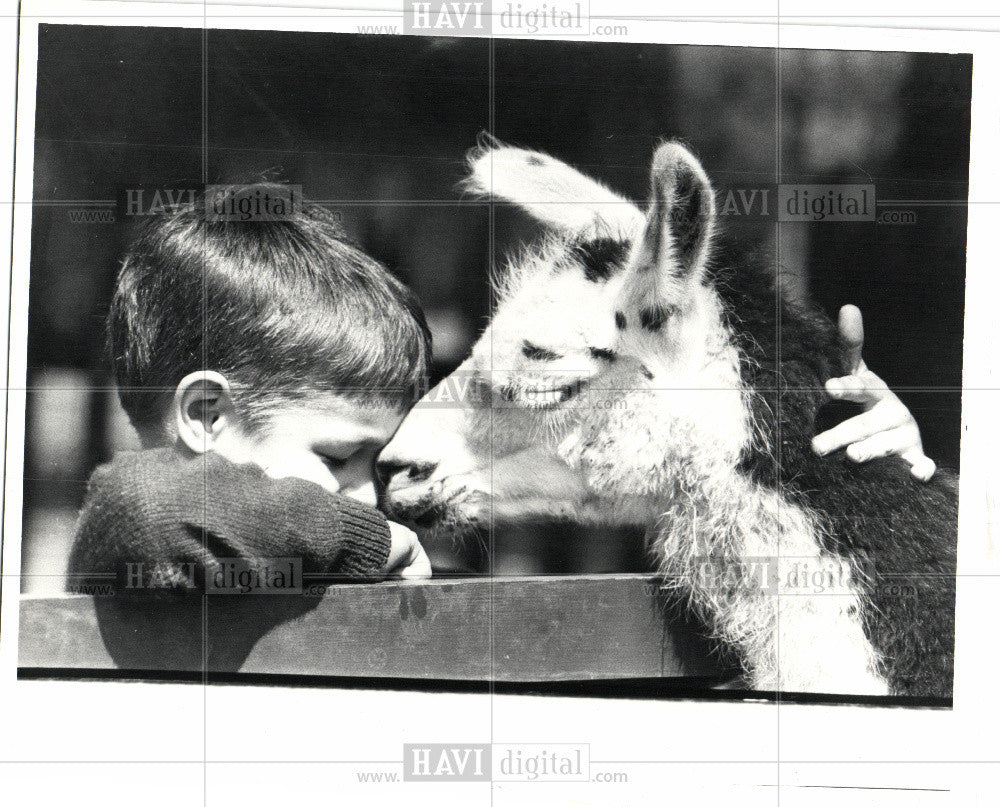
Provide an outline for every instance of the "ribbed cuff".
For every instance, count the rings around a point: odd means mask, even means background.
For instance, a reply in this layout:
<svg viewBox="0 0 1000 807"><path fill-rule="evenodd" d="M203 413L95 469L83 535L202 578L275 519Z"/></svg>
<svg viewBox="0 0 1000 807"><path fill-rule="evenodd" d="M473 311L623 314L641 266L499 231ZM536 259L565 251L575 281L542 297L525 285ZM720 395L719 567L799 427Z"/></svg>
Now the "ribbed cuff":
<svg viewBox="0 0 1000 807"><path fill-rule="evenodd" d="M391 535L387 519L380 511L343 496L339 502L340 533L342 537L343 553L340 559L338 571L349 575L366 576L380 576L390 555Z"/></svg>

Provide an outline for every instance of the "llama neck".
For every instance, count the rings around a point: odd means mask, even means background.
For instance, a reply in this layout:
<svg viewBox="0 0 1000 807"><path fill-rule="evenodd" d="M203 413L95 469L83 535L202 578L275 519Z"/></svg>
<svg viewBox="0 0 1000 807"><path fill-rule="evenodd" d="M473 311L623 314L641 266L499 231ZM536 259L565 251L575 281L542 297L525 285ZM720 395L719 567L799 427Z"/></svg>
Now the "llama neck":
<svg viewBox="0 0 1000 807"><path fill-rule="evenodd" d="M887 694L887 685L880 671L881 660L866 636L863 623L863 598L850 563L824 550L820 539L821 528L813 513L784 499L781 495L733 471L728 480L698 489L689 497L675 496L654 524L651 539L660 560L660 571L666 588L677 591L705 620L717 638L738 649L757 688L821 692L837 690L874 695Z"/></svg>

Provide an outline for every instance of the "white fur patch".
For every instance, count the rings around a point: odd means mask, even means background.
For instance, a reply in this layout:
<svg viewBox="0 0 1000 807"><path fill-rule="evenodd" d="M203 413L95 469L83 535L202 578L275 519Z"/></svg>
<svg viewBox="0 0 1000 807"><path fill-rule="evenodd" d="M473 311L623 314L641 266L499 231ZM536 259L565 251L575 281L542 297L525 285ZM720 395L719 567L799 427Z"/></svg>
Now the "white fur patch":
<svg viewBox="0 0 1000 807"><path fill-rule="evenodd" d="M662 570L666 585L686 595L691 606L703 616L717 638L737 648L756 689L792 692L868 695L888 695L888 684L879 672L879 658L864 632L862 617L863 604L849 563L821 550L816 521L809 513L783 499L781 495L735 474L717 482L722 487L677 497L662 515L655 539L662 552Z"/></svg>

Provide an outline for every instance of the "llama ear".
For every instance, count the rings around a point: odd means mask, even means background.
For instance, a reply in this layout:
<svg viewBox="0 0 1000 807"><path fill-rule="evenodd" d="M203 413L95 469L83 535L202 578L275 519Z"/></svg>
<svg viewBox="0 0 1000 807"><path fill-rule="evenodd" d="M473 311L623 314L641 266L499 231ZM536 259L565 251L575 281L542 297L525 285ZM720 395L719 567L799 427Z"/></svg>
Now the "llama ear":
<svg viewBox="0 0 1000 807"><path fill-rule="evenodd" d="M585 238L608 237L632 237L641 228L644 215L634 204L563 162L544 153L505 146L492 139L481 139L480 145L468 154L469 176L462 182L462 188L478 195L505 200L515 204L541 223L559 232Z"/></svg>
<svg viewBox="0 0 1000 807"><path fill-rule="evenodd" d="M633 263L636 273L656 288L655 298L667 303L676 303L691 281L701 280L715 221L715 205L711 184L699 161L683 146L670 142L660 146L654 155L651 172L651 199L644 232L634 254Z"/></svg>

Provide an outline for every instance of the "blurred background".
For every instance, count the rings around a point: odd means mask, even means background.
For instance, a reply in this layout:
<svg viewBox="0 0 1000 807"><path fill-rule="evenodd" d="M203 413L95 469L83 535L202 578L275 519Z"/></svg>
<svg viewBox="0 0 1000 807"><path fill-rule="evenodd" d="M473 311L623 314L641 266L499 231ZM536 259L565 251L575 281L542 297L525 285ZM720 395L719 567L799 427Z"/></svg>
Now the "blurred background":
<svg viewBox="0 0 1000 807"><path fill-rule="evenodd" d="M435 340L436 376L455 368L484 326L490 303L488 277L490 262L535 234L531 224L511 210L496 210L494 256L490 255L488 210L462 201L454 186L463 174L463 155L487 129L506 142L550 152L636 200L646 197L649 160L658 139L680 137L695 150L711 176L722 204L730 193L784 182L873 184L885 210L911 211L911 223L783 223L745 208L724 216L725 231L777 254L790 293L812 299L834 316L842 303L856 303L866 315L866 363L897 390L920 424L926 452L942 465L958 467L972 57L960 55L816 51L638 44L523 41L207 30L174 29L58 25L40 28L35 145L24 490L22 590L39 593L61 588L75 519L91 469L120 449L139 445L118 405L103 347L103 322L120 259L127 247L130 221L122 204L127 189L178 189L210 184L270 179L302 185L305 195L338 212L346 230L416 290L425 307ZM644 565L641 535L538 525L498 531L492 568L496 573L640 570ZM459 554L471 568L488 568L483 546L474 541Z"/></svg>

